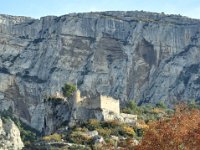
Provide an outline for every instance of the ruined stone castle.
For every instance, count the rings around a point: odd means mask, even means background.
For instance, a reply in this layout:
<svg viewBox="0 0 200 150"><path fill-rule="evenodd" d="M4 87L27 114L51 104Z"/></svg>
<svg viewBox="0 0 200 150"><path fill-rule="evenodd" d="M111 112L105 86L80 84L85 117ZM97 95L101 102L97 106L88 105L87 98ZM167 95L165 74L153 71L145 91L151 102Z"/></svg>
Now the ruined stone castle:
<svg viewBox="0 0 200 150"><path fill-rule="evenodd" d="M135 122L137 119L137 115L132 115L128 114L120 113L120 101L108 96L104 96L100 94L96 95L82 96L80 91L78 90L77 89L74 93L73 102L74 102L73 107L71 118L71 121L83 121L91 119L95 119L103 121L113 120L117 120L122 121L128 123L135 123Z"/></svg>

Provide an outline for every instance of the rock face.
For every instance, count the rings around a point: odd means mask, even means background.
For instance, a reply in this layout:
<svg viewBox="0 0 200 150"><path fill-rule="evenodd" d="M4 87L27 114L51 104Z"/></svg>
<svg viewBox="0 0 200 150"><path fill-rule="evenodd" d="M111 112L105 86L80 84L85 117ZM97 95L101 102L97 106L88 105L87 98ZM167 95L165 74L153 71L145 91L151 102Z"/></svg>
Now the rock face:
<svg viewBox="0 0 200 150"><path fill-rule="evenodd" d="M136 12L108 12L76 14L71 14L58 17L53 16L49 16L38 19L34 19L25 17L16 17L5 15L0 15L0 110L2 111L11 107L15 115L17 115L28 124L40 131L49 132L53 130L61 123L68 120L70 113L70 104L59 104L55 106L50 102L44 102L45 97L53 95L57 92L60 92L65 83L78 83L78 88L84 93L98 93L114 97L122 102L133 99L140 103L149 102L156 103L161 100L168 104L178 100L183 100L200 99L200 21L179 16L134 11Z"/></svg>
<svg viewBox="0 0 200 150"><path fill-rule="evenodd" d="M16 125L15 125L13 121L9 120L5 120L7 121L4 123L2 121L0 117L0 150L8 150L6 149L18 150L22 149L24 146L24 145L22 141L20 136L20 132Z"/></svg>

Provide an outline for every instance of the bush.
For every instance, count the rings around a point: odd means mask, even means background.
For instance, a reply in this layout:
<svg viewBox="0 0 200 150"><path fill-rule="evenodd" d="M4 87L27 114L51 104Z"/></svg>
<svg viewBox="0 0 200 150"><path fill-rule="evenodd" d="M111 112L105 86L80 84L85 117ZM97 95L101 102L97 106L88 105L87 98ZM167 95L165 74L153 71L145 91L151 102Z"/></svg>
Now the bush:
<svg viewBox="0 0 200 150"><path fill-rule="evenodd" d="M151 113L157 114L162 113L162 114L166 112L162 109L160 108L153 108L151 111Z"/></svg>
<svg viewBox="0 0 200 150"><path fill-rule="evenodd" d="M81 145L72 145L72 146L70 146L68 149L65 149L68 150L69 149L69 150L91 150L89 147L86 147ZM58 149L58 150L62 150L62 149ZM57 149L56 149L57 150Z"/></svg>
<svg viewBox="0 0 200 150"><path fill-rule="evenodd" d="M133 146L136 145L135 140L132 138L126 138L128 139L121 140L118 142L118 146L121 147L125 148L127 150L133 150Z"/></svg>
<svg viewBox="0 0 200 150"><path fill-rule="evenodd" d="M157 103L156 106L156 107L164 109L168 108L167 107L164 103L165 102L161 101Z"/></svg>
<svg viewBox="0 0 200 150"><path fill-rule="evenodd" d="M196 109L196 110L193 109L191 110L183 105L184 106L177 106L175 115L171 118L169 119L156 121L150 124L149 129L145 134L141 143L133 149L139 150L160 149L164 150L173 149L200 149L199 138L200 140L200 110Z"/></svg>
<svg viewBox="0 0 200 150"><path fill-rule="evenodd" d="M63 94L64 96L69 98L73 93L76 89L76 86L75 86L71 84L65 84L63 88L62 87Z"/></svg>
<svg viewBox="0 0 200 150"><path fill-rule="evenodd" d="M51 135L45 136L42 138L44 141L56 141L57 142L62 141L61 135L56 133Z"/></svg>
<svg viewBox="0 0 200 150"><path fill-rule="evenodd" d="M124 125L124 127L123 125L120 131L120 134L124 136L134 136L135 134L135 133L134 129L128 126Z"/></svg>
<svg viewBox="0 0 200 150"><path fill-rule="evenodd" d="M138 105L135 103L136 102L132 100L131 102L130 100L127 106L128 107L123 108L122 111L124 113L132 114L141 115L146 113L150 113L149 112L153 107L152 106L148 104L140 106L136 106Z"/></svg>
<svg viewBox="0 0 200 150"><path fill-rule="evenodd" d="M147 130L149 127L149 125L144 122L146 121L142 120L138 120L137 124L136 125L137 128L140 129Z"/></svg>
<svg viewBox="0 0 200 150"><path fill-rule="evenodd" d="M83 127L84 128L78 127L74 129L74 131L87 132L89 130L87 128Z"/></svg>
<svg viewBox="0 0 200 150"><path fill-rule="evenodd" d="M130 114L132 114L132 110L129 108L124 108L120 111L123 113Z"/></svg>
<svg viewBox="0 0 200 150"><path fill-rule="evenodd" d="M117 120L112 120L110 121L106 121L102 123L102 127L111 128L115 128L121 125L121 123Z"/></svg>
<svg viewBox="0 0 200 150"><path fill-rule="evenodd" d="M99 128L95 130L99 131L98 132L99 134L100 135L104 137L109 137L110 136L112 131L110 130L112 129L106 128Z"/></svg>
<svg viewBox="0 0 200 150"><path fill-rule="evenodd" d="M145 104L145 105L140 106L141 112L141 114L148 114L153 108L153 106L149 104Z"/></svg>
<svg viewBox="0 0 200 150"><path fill-rule="evenodd" d="M119 127L111 128L111 135L118 136L120 136L121 126L117 126Z"/></svg>
<svg viewBox="0 0 200 150"><path fill-rule="evenodd" d="M199 101L191 100L193 101L188 102L188 107L191 109L200 109L200 105Z"/></svg>
<svg viewBox="0 0 200 150"><path fill-rule="evenodd" d="M135 104L135 100L134 102L133 100L129 102L128 107L131 111L131 114L139 114L141 112L140 107L138 107L136 103Z"/></svg>
<svg viewBox="0 0 200 150"><path fill-rule="evenodd" d="M62 98L53 97L49 97L48 100L50 102L54 104L55 105L61 104L63 100Z"/></svg>
<svg viewBox="0 0 200 150"><path fill-rule="evenodd" d="M84 125L90 130L95 130L95 129L100 127L100 122L96 119L91 119Z"/></svg>
<svg viewBox="0 0 200 150"><path fill-rule="evenodd" d="M92 138L85 134L84 133L84 132L77 131L73 131L69 136L70 142L72 142L78 144L90 144L92 142Z"/></svg>

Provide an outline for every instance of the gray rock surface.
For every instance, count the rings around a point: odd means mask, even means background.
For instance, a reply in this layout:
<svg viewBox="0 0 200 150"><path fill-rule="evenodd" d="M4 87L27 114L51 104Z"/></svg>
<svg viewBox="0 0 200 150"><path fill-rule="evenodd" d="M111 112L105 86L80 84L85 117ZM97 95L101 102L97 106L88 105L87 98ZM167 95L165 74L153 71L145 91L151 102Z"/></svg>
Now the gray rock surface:
<svg viewBox="0 0 200 150"><path fill-rule="evenodd" d="M14 113L37 130L49 133L56 129L61 123L69 119L71 108L70 103L55 105L49 102L44 101L45 97L53 95L57 92L60 92L65 83L71 82L75 84L77 79L78 87L83 93L99 93L120 99L122 103L128 100L133 99L140 103L147 102L156 103L161 100L169 104L175 101L184 100L200 99L200 20L197 20L174 15L168 15L134 11L136 12L111 12L71 14L58 17L54 16L49 16L36 19L25 17L17 17L5 15L0 15L0 110L2 111L11 107Z"/></svg>
<svg viewBox="0 0 200 150"><path fill-rule="evenodd" d="M3 122L0 117L0 150L21 150L24 146L23 142L22 141L20 136L20 132L16 125L15 125L13 121L9 120L6 120L6 122Z"/></svg>

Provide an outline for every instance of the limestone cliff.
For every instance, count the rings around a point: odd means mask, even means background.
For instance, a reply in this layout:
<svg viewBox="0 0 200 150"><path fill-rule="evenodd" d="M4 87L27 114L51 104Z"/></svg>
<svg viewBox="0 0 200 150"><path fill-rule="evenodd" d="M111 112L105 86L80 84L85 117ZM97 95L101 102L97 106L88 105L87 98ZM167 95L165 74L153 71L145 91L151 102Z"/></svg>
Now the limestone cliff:
<svg viewBox="0 0 200 150"><path fill-rule="evenodd" d="M78 87L83 93L99 93L105 95L111 96L122 101L133 99L140 103L147 102L151 102L156 103L161 100L171 104L173 101L182 100L200 99L200 20L192 19L180 16L134 11L136 12L110 12L71 14L58 17L54 16L49 16L38 19L23 17L17 17L5 15L0 15L0 111L10 108L11 107L14 113L19 116L28 124L40 131L51 132L58 125L69 118L71 106L59 104L55 106L44 101L45 97L53 95L57 92L60 92L65 83L71 82L75 84L77 79Z"/></svg>
<svg viewBox="0 0 200 150"><path fill-rule="evenodd" d="M9 120L5 120L5 122L2 121L0 117L0 150L19 150L23 148L24 146L23 142L22 141L20 136L20 132L16 125L15 125L13 121Z"/></svg>

